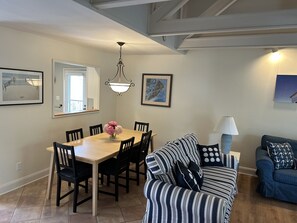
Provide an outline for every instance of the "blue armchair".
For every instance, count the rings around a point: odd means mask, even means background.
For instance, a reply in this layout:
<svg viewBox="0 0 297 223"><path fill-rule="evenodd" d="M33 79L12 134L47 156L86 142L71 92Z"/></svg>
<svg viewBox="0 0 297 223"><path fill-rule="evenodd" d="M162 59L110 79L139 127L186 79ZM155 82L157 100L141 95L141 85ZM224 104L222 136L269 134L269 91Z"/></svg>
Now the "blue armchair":
<svg viewBox="0 0 297 223"><path fill-rule="evenodd" d="M259 178L259 184L257 189L263 196L277 199L288 202L297 203L297 169L281 169L277 170L274 168L274 164L272 160L269 156L267 150L267 141L275 143L282 143L289 142L294 152L295 162L297 158L297 140L288 139L274 136L264 135L261 140L261 144L256 150L256 160L257 174Z"/></svg>

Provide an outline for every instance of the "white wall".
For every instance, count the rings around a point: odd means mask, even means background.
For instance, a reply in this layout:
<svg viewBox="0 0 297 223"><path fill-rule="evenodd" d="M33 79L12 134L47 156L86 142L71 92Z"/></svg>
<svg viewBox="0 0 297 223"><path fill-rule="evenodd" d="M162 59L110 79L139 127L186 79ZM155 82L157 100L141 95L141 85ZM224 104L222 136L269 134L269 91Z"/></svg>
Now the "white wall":
<svg viewBox="0 0 297 223"><path fill-rule="evenodd" d="M101 71L101 80L105 80L110 74L115 72L114 69L118 56L113 54L103 53L93 49L51 39L6 28L0 27L0 67L44 71L44 104L36 105L0 106L0 140L1 144L0 149L0 194L47 173L50 155L45 149L52 145L53 141L65 142L65 131L70 129L83 127L85 135L89 135L88 126L99 123L104 123L115 117L116 99L115 95L105 86L103 81L101 81L100 94L100 112L91 114L52 119L52 60L55 59L65 61L69 61L89 65L98 66ZM16 163L21 161L23 167L22 171L16 171Z"/></svg>
<svg viewBox="0 0 297 223"><path fill-rule="evenodd" d="M181 136L189 132L197 133L200 143L205 144L219 141L220 136L212 134L213 129L221 116L228 115L234 116L240 134L233 137L233 150L241 152L241 166L255 169L255 149L259 145L262 134L270 134L287 137L296 138L297 122L297 104L278 104L273 102L276 74L297 74L297 67L296 63L297 49L288 49L280 51L283 56L278 64L271 63L269 51L261 49L208 49L190 52L186 55L130 56L124 56L126 72L127 76L135 81L136 87L132 88L129 92L118 98L117 105L117 120L125 126L133 127L134 120L146 121L150 122L152 130L157 133L154 146L158 147L169 141ZM140 105L141 95L141 83L142 73L158 73L173 74L173 81L172 104L171 108L144 106Z"/></svg>

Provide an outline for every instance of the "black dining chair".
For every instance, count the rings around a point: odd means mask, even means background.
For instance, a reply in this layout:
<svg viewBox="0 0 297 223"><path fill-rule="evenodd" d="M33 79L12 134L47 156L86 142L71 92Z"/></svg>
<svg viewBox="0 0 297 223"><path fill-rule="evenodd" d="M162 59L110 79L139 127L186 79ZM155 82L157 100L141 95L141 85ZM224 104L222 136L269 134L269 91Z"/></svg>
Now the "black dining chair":
<svg viewBox="0 0 297 223"><path fill-rule="evenodd" d="M77 129L66 131L66 138L67 142L69 142L81 139L83 138L83 130L84 129L81 128Z"/></svg>
<svg viewBox="0 0 297 223"><path fill-rule="evenodd" d="M134 130L146 132L148 132L149 128L149 123L142 122L136 121L135 120L134 129Z"/></svg>
<svg viewBox="0 0 297 223"><path fill-rule="evenodd" d="M130 157L131 151L133 147L135 137L130 137L132 138L122 141L121 142L118 154L117 154L116 158L111 158L101 163L100 163L98 168L101 175L101 182L103 185L103 179L105 174L107 177L107 186L111 183L115 184L115 189L114 193L105 191L103 191L99 189L99 192L102 193L109 195L115 196L115 201L118 201L119 190L119 186L125 187L128 194L129 190L129 171ZM126 172L126 176L124 177L126 180L126 184L120 184L119 182L119 178L121 178L119 175L124 172ZM110 176L114 176L114 181L110 181Z"/></svg>
<svg viewBox="0 0 297 223"><path fill-rule="evenodd" d="M54 155L57 172L57 189L56 206L60 206L60 201L67 196L73 192L73 212L76 212L78 206L83 203L92 198L92 195L78 202L78 198L79 186L84 188L86 193L88 193L88 179L92 177L92 169L90 165L84 165L84 163L78 163L76 160L74 148L73 146L68 146L55 142L53 143L54 151ZM66 182L74 184L74 189L67 192L61 196L61 185L62 181L66 181ZM84 181L86 184L79 184Z"/></svg>
<svg viewBox="0 0 297 223"><path fill-rule="evenodd" d="M90 134L91 136L94 135L98 134L103 133L103 129L102 124L98 124L98 125L89 126Z"/></svg>
<svg viewBox="0 0 297 223"><path fill-rule="evenodd" d="M136 178L130 178L130 180L136 180L138 186L139 184L140 178L140 174L144 175L146 179L146 175L147 167L145 162L145 158L147 155L152 133L152 130L149 131L142 134L140 145L133 148L130 160L131 163L135 164L135 169L129 169L129 171L137 173L136 174ZM144 165L144 172L141 172L140 170L140 166L141 166Z"/></svg>

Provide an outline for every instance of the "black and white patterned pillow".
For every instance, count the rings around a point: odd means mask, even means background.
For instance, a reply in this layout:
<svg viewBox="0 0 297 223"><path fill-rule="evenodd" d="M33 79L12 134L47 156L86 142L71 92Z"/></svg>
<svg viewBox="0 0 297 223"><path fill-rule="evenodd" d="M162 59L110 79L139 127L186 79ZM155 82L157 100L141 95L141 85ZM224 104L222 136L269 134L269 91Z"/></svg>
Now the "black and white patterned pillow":
<svg viewBox="0 0 297 223"><path fill-rule="evenodd" d="M275 169L290 169L294 168L294 154L290 144L288 143L276 143L268 142L267 140L267 151L271 159L273 160Z"/></svg>
<svg viewBox="0 0 297 223"><path fill-rule="evenodd" d="M200 153L200 155L203 167L204 166L223 166L223 164L221 160L221 156L218 144L210 145L203 145L197 144L197 147Z"/></svg>
<svg viewBox="0 0 297 223"><path fill-rule="evenodd" d="M175 173L177 185L184 188L193 190L199 192L200 190L199 184L197 182L193 174L182 162L178 161L177 161L175 165Z"/></svg>
<svg viewBox="0 0 297 223"><path fill-rule="evenodd" d="M201 167L194 162L192 161L191 160L188 166L188 169L191 171L195 178L198 184L200 189L201 189L203 182L203 172Z"/></svg>

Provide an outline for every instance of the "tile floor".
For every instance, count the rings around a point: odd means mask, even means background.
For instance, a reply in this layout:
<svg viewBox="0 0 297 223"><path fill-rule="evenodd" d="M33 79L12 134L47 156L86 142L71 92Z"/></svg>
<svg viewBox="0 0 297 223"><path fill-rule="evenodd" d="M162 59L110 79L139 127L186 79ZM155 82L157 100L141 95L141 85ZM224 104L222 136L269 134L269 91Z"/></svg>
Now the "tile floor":
<svg viewBox="0 0 297 223"><path fill-rule="evenodd" d="M119 202L115 202L113 197L106 195L100 193L98 203L98 216L92 217L92 207L91 200L79 206L76 213L72 213L72 196L64 199L61 203L60 207L55 207L56 187L55 183L53 186L52 200L45 200L47 182L47 178L44 178L7 194L0 196L0 223L10 223L14 222L31 223L121 223L138 223L142 220L145 210L146 200L143 194L144 177L141 177L141 183L138 187L135 181L131 181L130 185L131 189L129 194L126 193L124 188L120 188L120 193ZM258 178L242 174L239 174L238 185L239 192L236 197L233 205L230 223L251 223L282 222L295 223L297 218L297 208L296 204L292 204L262 197L261 195L256 192L256 187L258 183ZM63 183L63 192L67 191L68 187L67 183ZM80 193L79 198L86 196L83 189ZM109 188L105 186L101 189L113 190L113 184Z"/></svg>
<svg viewBox="0 0 297 223"><path fill-rule="evenodd" d="M120 188L120 194L119 201L115 202L114 197L100 193L99 192L98 209L98 217L92 217L92 201L90 200L78 206L77 213L72 213L72 196L64 198L61 202L60 207L56 207L55 203L56 191L56 182L54 181L52 196L52 200L46 200L47 178L44 178L4 195L0 196L0 223L20 222L29 223L80 223L84 222L93 223L116 223L121 222L128 223L136 223L141 222L145 210L146 200L143 194L144 177L141 177L141 182L139 186L137 186L135 181L130 181L130 192L126 193L124 188ZM68 191L68 187L67 183L63 182L62 187L62 192ZM87 195L82 188L79 195L79 199L80 199ZM114 188L113 183L108 187L103 185L102 189L110 190ZM89 193L91 193L91 187Z"/></svg>

